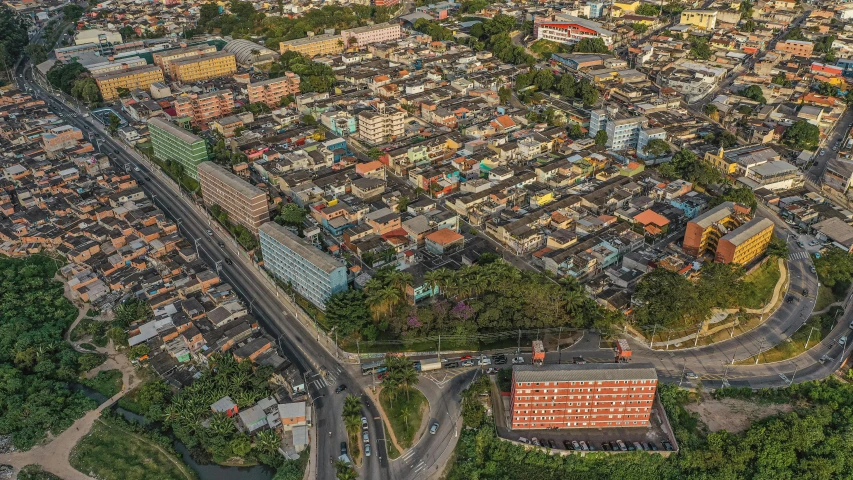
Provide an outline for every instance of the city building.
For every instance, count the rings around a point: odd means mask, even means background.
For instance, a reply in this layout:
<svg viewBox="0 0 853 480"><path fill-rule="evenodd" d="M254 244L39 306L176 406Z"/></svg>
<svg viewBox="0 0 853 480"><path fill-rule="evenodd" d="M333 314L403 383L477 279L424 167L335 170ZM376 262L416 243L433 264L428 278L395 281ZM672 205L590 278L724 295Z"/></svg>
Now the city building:
<svg viewBox="0 0 853 480"><path fill-rule="evenodd" d="M345 111L330 111L320 115L319 121L331 131L337 135L341 136L357 133L357 124L356 117Z"/></svg>
<svg viewBox="0 0 853 480"><path fill-rule="evenodd" d="M774 227L773 221L767 218L758 218L751 220L725 235L719 240L715 256L716 262L746 265L765 253L771 240Z"/></svg>
<svg viewBox="0 0 853 480"><path fill-rule="evenodd" d="M535 16L534 21L534 27L533 36L537 39L544 39L561 43L574 44L585 38L601 38L608 47L613 44L616 34L611 31L604 29L600 23L566 14L554 14L547 16Z"/></svg>
<svg viewBox="0 0 853 480"><path fill-rule="evenodd" d="M236 59L234 54L226 52L216 52L183 59L170 61L169 65L173 74L172 78L182 83L186 83L216 78L234 74L237 70Z"/></svg>
<svg viewBox="0 0 853 480"><path fill-rule="evenodd" d="M797 167L787 162L780 160L763 163L748 170L744 177L738 178L738 182L743 184L754 190L761 188L765 188L769 190L788 190L800 187L804 184L804 174Z"/></svg>
<svg viewBox="0 0 853 480"><path fill-rule="evenodd" d="M258 229L261 225L269 221L269 207L266 193L237 176L216 163L208 161L198 165L197 169L203 200L206 206L217 205L227 212L229 220L244 226L254 235L257 235Z"/></svg>
<svg viewBox="0 0 853 480"><path fill-rule="evenodd" d="M385 42L400 39L402 34L400 23L380 23L382 24L371 25L345 30L341 32L341 37L346 47L358 46L360 47L375 43Z"/></svg>
<svg viewBox="0 0 853 480"><path fill-rule="evenodd" d="M282 54L288 51L294 51L308 57L329 54L335 54L343 52L344 46L343 40L339 35L331 34L326 34L322 35L318 35L282 42L280 44L280 51Z"/></svg>
<svg viewBox="0 0 853 480"><path fill-rule="evenodd" d="M686 10L681 13L680 22L681 25L691 25L703 29L712 30L716 27L717 13L715 10Z"/></svg>
<svg viewBox="0 0 853 480"><path fill-rule="evenodd" d="M92 75L96 75L129 68L139 67L147 65L146 59L136 56L132 56L116 60L109 56L107 62L102 62L84 65Z"/></svg>
<svg viewBox="0 0 853 480"><path fill-rule="evenodd" d="M400 0L372 0L373 5L377 7L389 7L400 4Z"/></svg>
<svg viewBox="0 0 853 480"><path fill-rule="evenodd" d="M731 202L725 202L690 220L686 227L683 243L683 249L686 254L699 258L707 252L716 253L719 241L725 235L749 221L750 208Z"/></svg>
<svg viewBox="0 0 853 480"><path fill-rule="evenodd" d="M278 59L279 53L257 43L243 39L230 40L223 48L223 52L234 53L238 65L246 68L271 64Z"/></svg>
<svg viewBox="0 0 853 480"><path fill-rule="evenodd" d="M640 133L648 121L646 117L642 116L635 116L627 115L615 112L608 112L603 109L596 109L591 112L589 133L590 137L594 137L598 131L603 129L607 135L606 147L614 151L629 149L637 149L640 138ZM660 132L654 133L656 139L661 137ZM647 134L646 144L649 138Z"/></svg>
<svg viewBox="0 0 853 480"><path fill-rule="evenodd" d="M770 146L758 144L759 145L749 145L733 148L726 150L722 148L715 154L711 152L706 152L704 160L712 164L725 175L735 177L744 176L753 168L771 161L775 161L781 158L780 154Z"/></svg>
<svg viewBox="0 0 853 480"><path fill-rule="evenodd" d="M652 364L594 363L590 364L574 364L522 365L513 367L512 386L510 401L511 429L522 430L545 429L625 427L648 427L657 387L658 377Z"/></svg>
<svg viewBox="0 0 853 480"><path fill-rule="evenodd" d="M357 115L358 125L358 135L367 142L373 144L377 144L387 142L403 135L405 131L405 124L406 112L392 108L386 110L385 103L380 103L377 107L376 111L366 110L361 112Z"/></svg>
<svg viewBox="0 0 853 480"><path fill-rule="evenodd" d="M645 148L651 140L657 139L662 140L666 140L666 130L662 128L640 128L636 149L638 155L642 158L647 158L648 156L645 151Z"/></svg>
<svg viewBox="0 0 853 480"><path fill-rule="evenodd" d="M171 77L175 77L169 66L170 62L197 56L209 53L214 53L217 51L216 46L207 44L202 44L193 46L152 53L152 59L154 64L159 66Z"/></svg>
<svg viewBox="0 0 853 480"><path fill-rule="evenodd" d="M284 76L258 82L250 82L247 86L248 94L250 103L262 102L274 109L279 107L280 100L289 95L298 95L300 91L300 77L296 74L292 72L285 72Z"/></svg>
<svg viewBox="0 0 853 480"><path fill-rule="evenodd" d="M347 290L347 269L343 262L323 252L306 240L299 237L286 228L273 222L267 222L260 227L259 232L260 242L265 268L277 278L293 286L294 290L319 308L324 309L326 302L331 295Z"/></svg>
<svg viewBox="0 0 853 480"><path fill-rule="evenodd" d="M192 123L199 126L205 126L211 121L225 116L230 115L235 106L233 92L229 89L223 89L201 94L192 94L176 98L174 104L176 113L178 117L189 117Z"/></svg>
<svg viewBox="0 0 853 480"><path fill-rule="evenodd" d="M83 140L83 134L81 130L75 127L68 125L61 125L48 129L41 137L45 151L52 152L75 146L79 140Z"/></svg>
<svg viewBox="0 0 853 480"><path fill-rule="evenodd" d="M603 2L589 2L584 5L583 10L583 14L588 18L594 19L595 18L599 18L603 15L607 8L607 4Z"/></svg>
<svg viewBox="0 0 853 480"><path fill-rule="evenodd" d="M147 65L143 66L123 69L93 76L100 90L102 96L105 101L113 100L118 97L118 89L123 88L129 90L137 89L148 90L153 83L159 82L163 82L164 78L162 70L157 65Z"/></svg>
<svg viewBox="0 0 853 480"><path fill-rule="evenodd" d="M793 40L785 40L777 43L775 49L776 51L790 54L795 56L806 57L811 57L814 47L813 43L809 41Z"/></svg>
<svg viewBox="0 0 853 480"><path fill-rule="evenodd" d="M205 140L178 126L159 117L155 117L148 120L149 130L155 157L164 160L175 161L182 165L185 174L198 181L197 167L200 163L209 160L209 155Z"/></svg>
<svg viewBox="0 0 853 480"><path fill-rule="evenodd" d="M74 36L74 45L97 44L121 44L123 41L121 34L115 31L109 31L97 29L90 29L86 30L79 30Z"/></svg>

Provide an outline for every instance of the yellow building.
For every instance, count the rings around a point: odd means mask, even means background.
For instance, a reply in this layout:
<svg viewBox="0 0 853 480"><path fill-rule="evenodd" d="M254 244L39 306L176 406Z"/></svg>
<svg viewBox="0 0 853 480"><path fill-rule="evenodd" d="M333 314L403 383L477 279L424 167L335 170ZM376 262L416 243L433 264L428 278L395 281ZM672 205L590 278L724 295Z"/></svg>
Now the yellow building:
<svg viewBox="0 0 853 480"><path fill-rule="evenodd" d="M153 53L152 56L153 63L161 67L168 76L174 76L170 69L170 62L181 60L209 53L214 53L218 50L215 45L202 44L178 49L174 49Z"/></svg>
<svg viewBox="0 0 853 480"><path fill-rule="evenodd" d="M711 30L715 28L716 22L717 12L713 10L686 10L681 13L680 24L685 25L692 25L704 29Z"/></svg>
<svg viewBox="0 0 853 480"><path fill-rule="evenodd" d="M174 79L182 83L185 83L221 77L234 74L237 70L236 58L234 54L225 52L218 52L198 56L176 61L170 62L172 68L174 73Z"/></svg>
<svg viewBox="0 0 853 480"><path fill-rule="evenodd" d="M118 97L117 89L121 88L132 90L138 88L144 90L148 90L153 83L160 82L164 82L164 78L162 70L155 65L142 66L113 71L93 76L100 90L102 96L105 101L109 101Z"/></svg>
<svg viewBox="0 0 853 480"><path fill-rule="evenodd" d="M626 13L635 13L637 8L642 4L638 1L630 3L624 2L616 2L612 3L612 8L613 16L620 17Z"/></svg>
<svg viewBox="0 0 853 480"><path fill-rule="evenodd" d="M771 240L774 227L773 221L766 218L755 218L722 237L719 241L715 256L716 262L744 265L748 264L760 256L766 251Z"/></svg>
<svg viewBox="0 0 853 480"><path fill-rule="evenodd" d="M341 35L329 34L312 36L280 43L280 51L282 54L288 51L295 51L307 57L311 57L319 55L343 53L344 45Z"/></svg>

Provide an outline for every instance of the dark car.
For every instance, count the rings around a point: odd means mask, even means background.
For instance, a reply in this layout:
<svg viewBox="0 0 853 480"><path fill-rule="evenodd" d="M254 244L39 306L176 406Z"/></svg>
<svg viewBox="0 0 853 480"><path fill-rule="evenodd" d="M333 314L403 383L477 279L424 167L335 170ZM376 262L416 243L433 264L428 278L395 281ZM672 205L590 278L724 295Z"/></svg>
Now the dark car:
<svg viewBox="0 0 853 480"><path fill-rule="evenodd" d="M573 363L576 364L582 365L587 363L583 357L581 356L576 356L578 357L573 357Z"/></svg>
<svg viewBox="0 0 853 480"><path fill-rule="evenodd" d="M549 439L547 441L551 449L556 449L557 447L556 441Z"/></svg>
<svg viewBox="0 0 853 480"><path fill-rule="evenodd" d="M658 451L659 449L657 445L653 442L648 442L648 444L651 450L654 451Z"/></svg>
<svg viewBox="0 0 853 480"><path fill-rule="evenodd" d="M151 181L151 178L148 176L146 176L144 177L146 181Z"/></svg>
<svg viewBox="0 0 853 480"><path fill-rule="evenodd" d="M573 450L573 447L570 441L564 439L563 444L565 446L566 450Z"/></svg>
<svg viewBox="0 0 853 480"><path fill-rule="evenodd" d="M794 296L789 295L786 299L786 302L789 303L793 303L795 299Z"/></svg>
<svg viewBox="0 0 853 480"><path fill-rule="evenodd" d="M347 455L347 443L345 442L341 442L341 455Z"/></svg>
<svg viewBox="0 0 853 480"><path fill-rule="evenodd" d="M602 442L601 446L603 451L611 451L611 448L608 442Z"/></svg>
<svg viewBox="0 0 853 480"><path fill-rule="evenodd" d="M459 367L459 363L457 362L449 362L444 366L447 368L455 368Z"/></svg>
<svg viewBox="0 0 853 480"><path fill-rule="evenodd" d="M225 258L224 261L227 265L233 265L233 263L231 259L227 258Z"/></svg>
<svg viewBox="0 0 853 480"><path fill-rule="evenodd" d="M344 384L340 384L335 390L335 393L339 393L345 391L347 388L348 387Z"/></svg>
<svg viewBox="0 0 853 480"><path fill-rule="evenodd" d="M221 248L225 248L225 243L223 242L218 242L218 246Z"/></svg>
<svg viewBox="0 0 853 480"><path fill-rule="evenodd" d="M665 441L661 443L663 444L663 446L666 451L674 451L673 445L666 441Z"/></svg>
<svg viewBox="0 0 853 480"><path fill-rule="evenodd" d="M809 291L807 289L803 289L802 291L802 295L804 296L808 296L809 295Z"/></svg>

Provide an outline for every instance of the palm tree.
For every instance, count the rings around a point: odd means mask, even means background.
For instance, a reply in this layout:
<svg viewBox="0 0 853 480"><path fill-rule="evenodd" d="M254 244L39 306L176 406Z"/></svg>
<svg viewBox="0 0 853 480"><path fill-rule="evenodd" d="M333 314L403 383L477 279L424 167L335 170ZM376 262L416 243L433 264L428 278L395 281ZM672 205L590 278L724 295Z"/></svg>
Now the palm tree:
<svg viewBox="0 0 853 480"><path fill-rule="evenodd" d="M337 480L358 480L358 474L352 469L350 465L342 461L337 461L335 465L336 472L336 476Z"/></svg>
<svg viewBox="0 0 853 480"><path fill-rule="evenodd" d="M265 430L257 435L255 441L257 447L262 451L268 454L272 455L278 450L280 443L280 439L274 430Z"/></svg>
<svg viewBox="0 0 853 480"><path fill-rule="evenodd" d="M411 285L413 281L413 277L410 273L396 270L390 274L388 278L390 285L394 287L399 289L405 293L407 286Z"/></svg>
<svg viewBox="0 0 853 480"><path fill-rule="evenodd" d="M405 386L405 390L407 394L407 400L411 399L409 393L411 388L418 384L419 380L419 377L415 368L411 361L408 360L408 358L402 357L405 361L405 363L401 362L402 369L399 371L398 377L399 381Z"/></svg>
<svg viewBox="0 0 853 480"><path fill-rule="evenodd" d="M426 286L430 288L430 290L435 292L437 288L440 293L441 289L440 287L443 283L443 276L441 270L432 270L424 274L424 282Z"/></svg>
<svg viewBox="0 0 853 480"><path fill-rule="evenodd" d="M348 395L345 399L343 407L343 411L342 416L345 418L350 416L355 417L360 420L362 409L362 401L360 397L353 395Z"/></svg>

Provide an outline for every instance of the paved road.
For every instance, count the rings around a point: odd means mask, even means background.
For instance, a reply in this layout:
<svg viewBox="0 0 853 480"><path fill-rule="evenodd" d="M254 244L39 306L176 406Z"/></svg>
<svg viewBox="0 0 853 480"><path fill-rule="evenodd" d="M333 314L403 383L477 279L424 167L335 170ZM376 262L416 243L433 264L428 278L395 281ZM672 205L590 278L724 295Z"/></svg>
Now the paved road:
<svg viewBox="0 0 853 480"><path fill-rule="evenodd" d="M71 117L72 108L48 96L33 80L31 71L23 63L18 71L22 83L36 89L42 98L48 98L52 109L63 114L66 121L86 131L90 139L94 133L100 150L108 155L113 163L121 167L128 164L140 170L131 172L139 180L143 180L142 188L167 215L179 223L182 235L192 243L197 243L200 255L210 266L221 265L221 276L234 287L245 302L250 305L253 315L258 318L266 331L277 339L283 354L297 365L306 376L310 394L315 400L315 424L316 438L312 439L312 447L320 460L315 463L316 479L334 478L333 467L328 459L339 454L341 441L346 440L340 416L345 395L332 393L335 386L342 383L349 385L349 393L360 395L364 393L352 373L340 365L326 349L312 339L312 333L291 314L283 298L276 298L261 277L227 235L220 235L218 228L212 237L206 233L209 227L206 219L189 198L176 192L174 184L165 178L160 170L152 167L135 152L129 151L102 131L99 124L81 116ZM367 460L360 470L362 478L391 479L385 454L377 452ZM373 405L364 409L364 415L369 418L372 432L382 432L382 422L377 420L378 412ZM321 366L326 367L327 375L318 375ZM223 263L227 257L234 260L232 266ZM220 241L227 245L224 249L217 246Z"/></svg>
<svg viewBox="0 0 853 480"><path fill-rule="evenodd" d="M818 183L822 183L823 174L829 161L837 156L839 153L832 148L835 144L843 141L853 125L853 108L847 108L841 117L836 123L824 142L822 142L814 158L810 167L806 173L809 178Z"/></svg>

